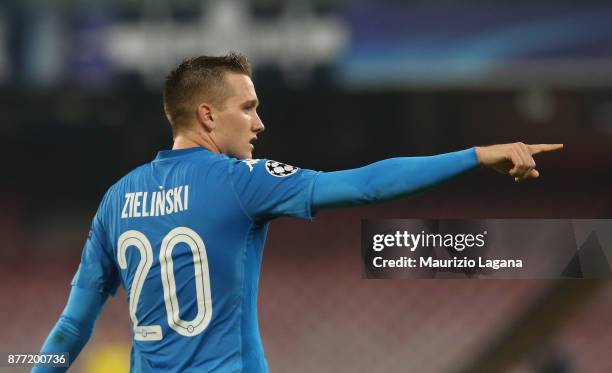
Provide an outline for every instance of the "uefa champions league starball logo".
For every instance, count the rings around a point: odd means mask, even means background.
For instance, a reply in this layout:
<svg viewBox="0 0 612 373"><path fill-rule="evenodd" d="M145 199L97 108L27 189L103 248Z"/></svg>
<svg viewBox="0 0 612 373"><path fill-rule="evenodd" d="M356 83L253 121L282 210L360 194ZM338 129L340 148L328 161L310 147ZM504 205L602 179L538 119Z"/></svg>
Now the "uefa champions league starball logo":
<svg viewBox="0 0 612 373"><path fill-rule="evenodd" d="M293 166L289 165L279 162L271 160L267 160L265 164L267 172L276 177L286 177L291 175L297 172L300 168Z"/></svg>

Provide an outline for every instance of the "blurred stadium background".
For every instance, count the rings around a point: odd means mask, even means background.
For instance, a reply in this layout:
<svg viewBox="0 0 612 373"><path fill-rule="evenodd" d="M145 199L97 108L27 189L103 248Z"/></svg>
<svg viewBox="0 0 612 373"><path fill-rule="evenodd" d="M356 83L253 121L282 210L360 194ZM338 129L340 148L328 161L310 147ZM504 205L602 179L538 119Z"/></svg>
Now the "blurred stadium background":
<svg viewBox="0 0 612 373"><path fill-rule="evenodd" d="M251 56L266 132L259 142L255 156L276 159L307 168L327 171L358 166L387 157L435 154L480 145L513 141L565 143L565 151L537 159L543 177L535 182L517 184L489 170L478 170L407 200L380 206L320 213L313 224L281 218L271 226L260 282L260 323L271 372L612 372L612 285L609 281L361 280L359 229L361 218L495 218L516 217L577 218L612 218L612 2L587 0L505 1L430 1L268 0L247 1L141 0L92 2L3 0L0 4L0 146L3 174L0 190L0 289L2 329L0 351L37 351L63 308L92 216L106 188L130 169L153 158L158 150L171 147L171 133L161 108L161 89L166 72L184 57L238 50ZM128 370L130 330L125 294L119 293L106 307L91 340L72 372L119 372ZM602 245L612 245L612 237L602 237Z"/></svg>

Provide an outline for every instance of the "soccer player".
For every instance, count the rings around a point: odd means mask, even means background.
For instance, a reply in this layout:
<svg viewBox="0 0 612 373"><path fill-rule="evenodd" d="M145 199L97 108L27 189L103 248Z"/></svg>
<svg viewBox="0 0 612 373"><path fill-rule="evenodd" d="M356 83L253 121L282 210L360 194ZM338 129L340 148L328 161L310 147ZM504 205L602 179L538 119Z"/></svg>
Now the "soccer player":
<svg viewBox="0 0 612 373"><path fill-rule="evenodd" d="M363 205L398 198L435 184L480 165L490 166L521 181L539 176L532 155L562 148L562 144L527 145L519 143L479 147L433 156L388 159L357 169L326 173L303 169L272 160L252 159L253 144L265 128L257 113L258 99L252 82L250 65L243 55L231 53L221 57L203 56L186 60L168 75L164 92L164 109L172 128L174 141L172 150L161 150L154 160L137 168L122 178L107 191L93 220L66 307L42 347L42 352L69 352L72 363L86 343L108 296L115 294L120 283L126 290L133 329L131 370L135 372L268 372L257 323L258 281L263 248L270 221L281 215L310 220L315 212L330 208ZM34 372L61 371L66 368L35 368Z"/></svg>

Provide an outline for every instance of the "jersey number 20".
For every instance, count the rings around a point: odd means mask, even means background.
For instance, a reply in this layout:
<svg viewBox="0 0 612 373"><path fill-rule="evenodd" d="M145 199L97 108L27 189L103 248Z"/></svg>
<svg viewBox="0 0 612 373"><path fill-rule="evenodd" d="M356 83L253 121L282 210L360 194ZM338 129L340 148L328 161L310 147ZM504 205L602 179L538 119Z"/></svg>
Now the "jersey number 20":
<svg viewBox="0 0 612 373"><path fill-rule="evenodd" d="M164 299L168 324L172 329L183 336L190 337L201 334L210 322L212 315L212 304L208 263L205 246L203 240L195 231L186 227L177 227L169 232L162 241L159 257L164 295ZM133 326L135 335L134 339L138 341L157 341L163 338L161 325L139 325L136 311L143 286L153 262L153 252L150 242L144 234L135 230L130 230L123 233L118 240L118 260L120 268L127 269L126 250L132 246L138 249L140 253L140 260L133 278L129 299L129 311ZM179 305L177 297L172 254L173 250L178 243L185 243L190 247L193 257L194 264L197 305L197 315L191 320L182 320L179 315Z"/></svg>

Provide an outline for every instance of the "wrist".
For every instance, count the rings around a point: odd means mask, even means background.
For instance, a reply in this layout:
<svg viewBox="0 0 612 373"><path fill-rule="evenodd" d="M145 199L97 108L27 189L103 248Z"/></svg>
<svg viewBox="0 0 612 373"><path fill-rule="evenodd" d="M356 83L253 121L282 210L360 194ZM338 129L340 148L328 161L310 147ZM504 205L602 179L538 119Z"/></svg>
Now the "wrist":
<svg viewBox="0 0 612 373"><path fill-rule="evenodd" d="M483 165L483 147L475 146L474 149L475 154L479 165Z"/></svg>

